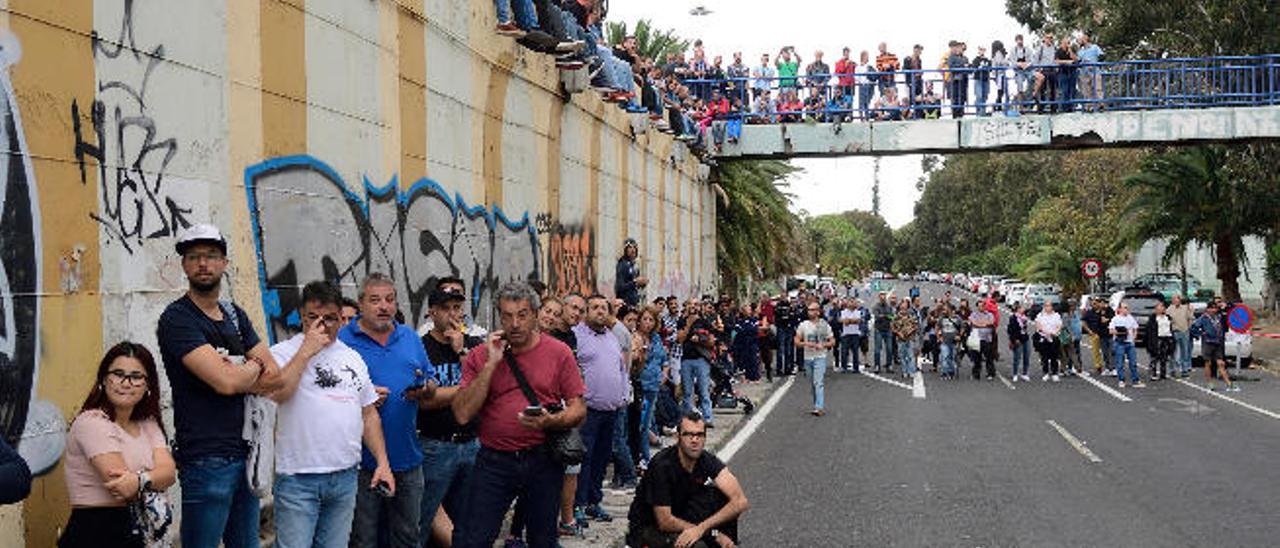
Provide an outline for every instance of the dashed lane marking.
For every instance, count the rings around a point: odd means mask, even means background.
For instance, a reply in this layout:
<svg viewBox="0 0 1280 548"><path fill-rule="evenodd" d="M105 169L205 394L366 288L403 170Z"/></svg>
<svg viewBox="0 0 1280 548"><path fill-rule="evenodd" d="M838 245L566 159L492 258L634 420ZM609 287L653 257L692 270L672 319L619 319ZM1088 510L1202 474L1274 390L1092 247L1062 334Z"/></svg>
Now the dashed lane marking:
<svg viewBox="0 0 1280 548"><path fill-rule="evenodd" d="M717 457L726 463L743 447L746 442L755 432L794 383L795 377L789 377L786 382L773 393L762 407L758 409L748 421L721 450L717 452Z"/></svg>
<svg viewBox="0 0 1280 548"><path fill-rule="evenodd" d="M997 372L997 376L1002 383L1010 390L1016 390L1015 386L1008 378L1004 377L1001 373Z"/></svg>
<svg viewBox="0 0 1280 548"><path fill-rule="evenodd" d="M1275 419L1280 419L1280 414L1248 403L1225 395L1208 389L1185 379L1173 379L1180 383L1213 396L1240 406L1268 417Z"/></svg>
<svg viewBox="0 0 1280 548"><path fill-rule="evenodd" d="M1083 374L1075 376L1081 379L1123 402L1130 402L1133 400L1116 389L1091 376L1087 376Z"/></svg>
<svg viewBox="0 0 1280 548"><path fill-rule="evenodd" d="M1063 427L1053 420L1046 420L1046 423L1052 427L1078 452L1088 460L1093 463L1100 463L1104 461L1100 458L1085 445L1086 444Z"/></svg>
<svg viewBox="0 0 1280 548"><path fill-rule="evenodd" d="M926 399L926 389L924 383L924 376L922 372L918 371L913 376L912 392L913 398L920 399Z"/></svg>
<svg viewBox="0 0 1280 548"><path fill-rule="evenodd" d="M864 371L861 373L868 377L879 381L908 390L914 390L914 386L895 380L891 379L869 371Z"/></svg>

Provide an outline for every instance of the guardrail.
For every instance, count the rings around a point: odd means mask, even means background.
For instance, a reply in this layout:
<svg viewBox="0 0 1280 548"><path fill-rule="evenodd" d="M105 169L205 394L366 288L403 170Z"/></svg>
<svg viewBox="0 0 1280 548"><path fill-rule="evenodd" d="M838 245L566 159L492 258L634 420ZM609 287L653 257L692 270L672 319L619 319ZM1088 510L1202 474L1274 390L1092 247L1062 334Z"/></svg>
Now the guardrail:
<svg viewBox="0 0 1280 548"><path fill-rule="evenodd" d="M1051 113L1079 111L1181 109L1221 106L1260 106L1280 104L1280 53L1271 55L1165 59L977 68L901 70L891 72L835 73L764 78L696 79L683 81L694 95L707 100L717 91L737 107L730 112L717 115L717 119L738 119L750 123L913 119L1038 112ZM766 91L777 106L772 111L758 107L758 97ZM885 97L891 87L897 97Z"/></svg>

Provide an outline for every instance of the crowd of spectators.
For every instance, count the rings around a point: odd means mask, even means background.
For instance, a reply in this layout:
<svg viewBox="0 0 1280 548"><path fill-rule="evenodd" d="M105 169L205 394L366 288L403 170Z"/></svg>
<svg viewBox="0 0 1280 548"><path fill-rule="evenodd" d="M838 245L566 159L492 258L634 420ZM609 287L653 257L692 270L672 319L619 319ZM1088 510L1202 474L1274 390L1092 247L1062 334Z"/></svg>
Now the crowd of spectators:
<svg viewBox="0 0 1280 548"><path fill-rule="evenodd" d="M738 51L726 67L723 55L707 56L702 40L695 40L689 52L671 52L663 59L651 59L639 53L635 36L626 36L621 43L610 48L603 34L604 11L600 0L495 0L498 17L496 32L517 38L525 47L555 55L559 67L566 70L589 69L591 87L632 114L647 114L656 128L686 142L697 151L718 150L725 142L736 143L743 123L760 124L818 122L878 121L939 118L948 107L953 118L1020 112L1060 112L1102 108L1102 75L1095 65L1104 53L1083 31L1056 39L1052 33L1041 33L1038 43L1026 44L1022 35L1017 35L1011 49L998 39L969 57L969 44L952 39L936 64L926 62L923 47L917 44L901 59L881 41L874 56L865 49L854 60L852 48L844 47L834 64L827 64L823 50L816 50L808 64L794 46L782 47L773 58L765 52L758 65L748 66Z"/></svg>

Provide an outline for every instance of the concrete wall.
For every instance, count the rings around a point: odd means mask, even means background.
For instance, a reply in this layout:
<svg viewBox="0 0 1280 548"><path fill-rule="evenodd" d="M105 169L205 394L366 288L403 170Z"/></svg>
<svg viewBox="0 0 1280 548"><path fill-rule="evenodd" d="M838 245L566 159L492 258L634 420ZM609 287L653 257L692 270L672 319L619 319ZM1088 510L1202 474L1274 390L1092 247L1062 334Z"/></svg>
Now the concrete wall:
<svg viewBox="0 0 1280 548"><path fill-rule="evenodd" d="M640 241L644 273L656 282L649 294L691 294L714 289L714 200L705 182L706 170L667 136L633 132L628 117L590 91L562 101L554 63L492 33L494 12L488 0L0 0L0 142L6 149L0 160L0 426L41 475L26 505L0 510L0 545L51 546L68 512L60 460L67 423L88 390L103 348L127 337L155 347L155 322L161 309L186 288L173 245L176 231L194 222L213 222L230 235L231 257L229 295L249 310L260 328L279 334L296 315L297 285L324 276L351 286L371 270L388 272L399 282L403 312L421 319L425 292L438 276L457 273L470 282L472 314L487 324L493 289L506 280L541 278L557 292L612 292L614 261L628 235Z"/></svg>

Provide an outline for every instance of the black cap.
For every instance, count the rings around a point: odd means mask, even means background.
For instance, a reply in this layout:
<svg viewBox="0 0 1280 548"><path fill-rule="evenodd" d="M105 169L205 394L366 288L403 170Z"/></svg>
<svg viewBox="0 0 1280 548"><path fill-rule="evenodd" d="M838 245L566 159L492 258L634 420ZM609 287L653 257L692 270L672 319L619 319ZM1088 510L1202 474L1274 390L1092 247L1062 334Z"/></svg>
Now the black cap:
<svg viewBox="0 0 1280 548"><path fill-rule="evenodd" d="M454 301L465 301L466 297L463 291L453 285L448 286L437 286L430 294L428 300L429 306L433 306L445 304Z"/></svg>

